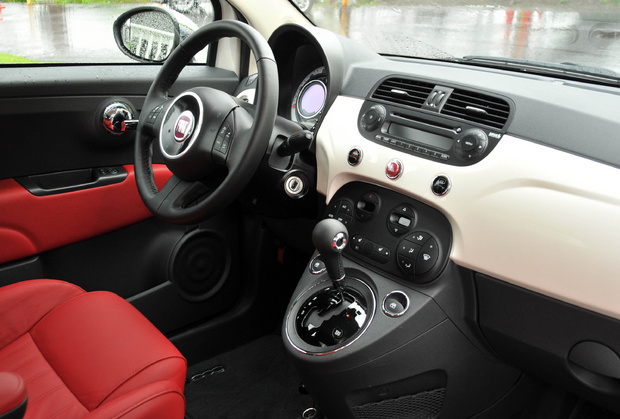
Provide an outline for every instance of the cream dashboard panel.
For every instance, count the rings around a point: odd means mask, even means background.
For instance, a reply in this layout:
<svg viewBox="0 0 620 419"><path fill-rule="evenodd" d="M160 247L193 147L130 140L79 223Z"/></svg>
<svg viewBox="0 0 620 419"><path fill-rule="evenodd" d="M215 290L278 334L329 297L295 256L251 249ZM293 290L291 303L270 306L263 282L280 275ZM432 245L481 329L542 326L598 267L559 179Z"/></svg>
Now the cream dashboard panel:
<svg viewBox="0 0 620 419"><path fill-rule="evenodd" d="M317 135L318 191L326 195L328 202L340 187L352 181L363 181L389 188L434 206L448 216L453 230L453 243L450 257L457 264L569 303L620 319L620 305L617 298L620 292L620 170L603 164L507 135L503 137L498 146L482 161L469 167L457 167L416 157L367 141L357 131L357 120L363 99L340 96L331 107ZM436 197L429 187L438 174L446 174L452 181L452 190L444 197ZM403 163L404 173L394 182L386 177L386 163L396 157ZM350 167L347 162L348 151L355 146L363 150L363 159L357 167Z"/></svg>

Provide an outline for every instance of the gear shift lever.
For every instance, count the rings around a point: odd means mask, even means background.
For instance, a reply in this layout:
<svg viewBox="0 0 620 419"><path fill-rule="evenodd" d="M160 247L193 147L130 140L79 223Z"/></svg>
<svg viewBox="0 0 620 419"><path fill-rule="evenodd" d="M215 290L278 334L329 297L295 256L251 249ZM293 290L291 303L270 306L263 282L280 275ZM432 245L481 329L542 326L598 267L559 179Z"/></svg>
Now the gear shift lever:
<svg viewBox="0 0 620 419"><path fill-rule="evenodd" d="M335 287L341 295L344 288L344 284L345 272L343 267L341 254L345 247L348 241L348 232L346 227L340 221L333 219L326 219L319 222L315 227L312 234L312 239L315 246L319 252L326 267L327 272Z"/></svg>
<svg viewBox="0 0 620 419"><path fill-rule="evenodd" d="M325 266L332 284L327 286L323 280L307 289L298 299L295 306L294 315L291 319L296 331L290 335L292 339L300 344L304 351L321 354L342 348L362 333L372 319L376 304L374 295L369 286L354 275L347 277L348 286L345 288L345 273L341 254L347 245L348 237L347 228L339 220L327 219L319 222L313 230L312 239Z"/></svg>

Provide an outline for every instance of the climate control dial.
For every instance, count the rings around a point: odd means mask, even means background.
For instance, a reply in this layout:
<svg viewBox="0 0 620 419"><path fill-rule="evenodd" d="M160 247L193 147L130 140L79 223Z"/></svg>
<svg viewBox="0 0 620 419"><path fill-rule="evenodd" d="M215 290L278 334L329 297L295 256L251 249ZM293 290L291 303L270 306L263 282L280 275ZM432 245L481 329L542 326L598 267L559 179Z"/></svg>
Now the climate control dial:
<svg viewBox="0 0 620 419"><path fill-rule="evenodd" d="M437 242L429 233L418 231L409 235L400 242L397 253L397 261L399 266L403 272L409 275L423 275L430 271L437 262L439 258L439 250Z"/></svg>

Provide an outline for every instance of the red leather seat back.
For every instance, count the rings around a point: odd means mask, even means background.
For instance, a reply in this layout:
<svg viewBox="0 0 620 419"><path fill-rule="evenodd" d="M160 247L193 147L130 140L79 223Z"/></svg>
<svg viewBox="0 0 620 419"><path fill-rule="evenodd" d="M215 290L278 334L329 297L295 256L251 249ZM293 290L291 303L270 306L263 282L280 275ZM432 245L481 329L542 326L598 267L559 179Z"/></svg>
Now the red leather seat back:
<svg viewBox="0 0 620 419"><path fill-rule="evenodd" d="M76 287L57 281L38 280L0 288L0 307L4 307L3 302L13 306L11 310L0 309L0 323L10 325L0 331L0 371L13 371L23 376L30 395L25 418L48 417L143 417L182 418L184 413L183 389L186 371L186 361L178 351L160 332L129 303L114 294L106 292L87 293ZM26 314L21 314L24 307L28 310Z"/></svg>

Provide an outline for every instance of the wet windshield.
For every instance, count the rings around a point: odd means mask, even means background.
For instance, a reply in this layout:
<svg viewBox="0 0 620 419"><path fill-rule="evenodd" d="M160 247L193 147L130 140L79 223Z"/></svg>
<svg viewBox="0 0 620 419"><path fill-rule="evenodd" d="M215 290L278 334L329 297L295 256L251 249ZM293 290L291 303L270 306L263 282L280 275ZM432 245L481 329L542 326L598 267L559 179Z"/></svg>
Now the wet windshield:
<svg viewBox="0 0 620 419"><path fill-rule="evenodd" d="M459 59L470 56L496 57L534 61L538 64L561 63L583 70L582 66L602 68L620 73L620 5L618 0L498 0L486 2L473 0L292 0L316 25L349 37L383 54L436 59Z"/></svg>

